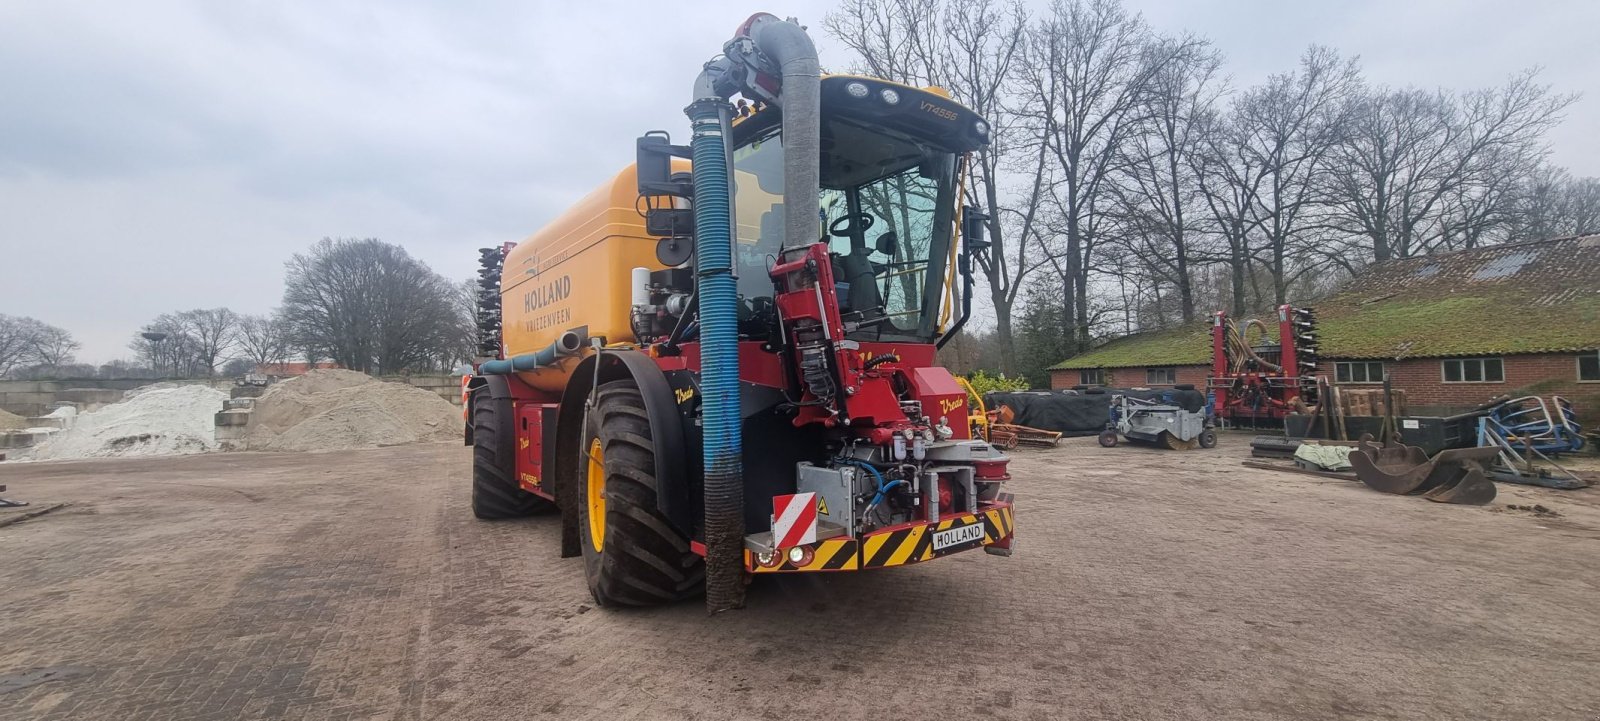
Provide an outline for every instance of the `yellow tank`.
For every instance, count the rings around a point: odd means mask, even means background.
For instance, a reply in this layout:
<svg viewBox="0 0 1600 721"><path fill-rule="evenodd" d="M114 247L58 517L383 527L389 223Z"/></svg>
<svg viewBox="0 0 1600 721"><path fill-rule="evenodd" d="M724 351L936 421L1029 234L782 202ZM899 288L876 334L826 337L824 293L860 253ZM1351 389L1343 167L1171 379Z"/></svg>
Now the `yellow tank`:
<svg viewBox="0 0 1600 721"><path fill-rule="evenodd" d="M501 280L503 336L507 358L548 348L564 331L585 327L588 337L602 337L609 343L634 341L629 321L631 307L630 278L632 267L664 268L655 258L656 239L646 235L634 167L630 165L513 249L505 260ZM565 358L554 367L519 374L523 380L542 390L560 391L579 357Z"/></svg>
<svg viewBox="0 0 1600 721"><path fill-rule="evenodd" d="M635 342L630 324L632 268L665 269L655 256L657 238L646 235L635 166L631 164L517 246L506 257L501 280L503 336L507 358L543 350L567 331L583 328L589 338L603 337L608 344ZM736 173L736 218L739 242L752 244L758 241L762 214L782 211L782 195L763 189L746 173ZM556 366L518 374L527 383L545 391L559 391L583 355L561 359ZM689 171L690 162L675 158L673 171ZM654 199L663 206L671 201L670 197Z"/></svg>

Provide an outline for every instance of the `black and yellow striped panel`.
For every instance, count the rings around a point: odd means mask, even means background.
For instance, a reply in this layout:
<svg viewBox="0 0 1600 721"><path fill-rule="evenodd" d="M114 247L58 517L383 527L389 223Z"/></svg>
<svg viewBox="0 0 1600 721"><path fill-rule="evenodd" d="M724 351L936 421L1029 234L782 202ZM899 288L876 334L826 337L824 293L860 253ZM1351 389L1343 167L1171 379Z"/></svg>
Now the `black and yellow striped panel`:
<svg viewBox="0 0 1600 721"><path fill-rule="evenodd" d="M745 551L746 567L753 573L843 571L904 565L997 543L1012 535L1014 531L1012 508L1008 505L988 508L975 514L964 514L945 519L935 524L923 524L867 535L859 541L847 538L834 538L818 542L812 563L802 568L794 566L785 559L780 565L770 568L760 567L751 551ZM981 539L935 550L932 543L935 533L982 523L984 534Z"/></svg>
<svg viewBox="0 0 1600 721"><path fill-rule="evenodd" d="M769 568L760 566L755 560L754 554L746 549L745 553L747 569L754 573L799 572L812 571L845 571L858 570L859 566L858 543L853 539L841 537L823 540L816 545L812 562L803 568L794 566L785 559L780 565Z"/></svg>
<svg viewBox="0 0 1600 721"><path fill-rule="evenodd" d="M986 509L976 514L964 514L945 519L935 524L916 526L868 536L862 540L862 568L887 567L919 562L954 553L996 543L1011 535L1013 528L1010 508L1004 506ZM937 533L975 524L983 524L984 538L939 549L933 548L933 541Z"/></svg>

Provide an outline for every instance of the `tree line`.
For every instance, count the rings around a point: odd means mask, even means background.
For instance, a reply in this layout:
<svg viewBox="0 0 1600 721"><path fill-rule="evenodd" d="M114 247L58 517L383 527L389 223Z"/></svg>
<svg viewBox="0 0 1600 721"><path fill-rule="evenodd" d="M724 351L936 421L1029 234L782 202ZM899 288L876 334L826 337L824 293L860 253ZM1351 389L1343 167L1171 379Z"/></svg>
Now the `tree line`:
<svg viewBox="0 0 1600 721"><path fill-rule="evenodd" d="M451 282L399 247L376 239L324 239L288 260L281 306L268 315L243 315L224 308L164 314L140 329L130 344L140 361L153 368L170 369L170 375L188 377L213 374L220 365L228 376L290 361L331 364L372 374L447 371L471 360L475 347L474 284Z"/></svg>
<svg viewBox="0 0 1600 721"><path fill-rule="evenodd" d="M29 317L23 317L0 314L0 378L13 376L30 377L49 369L71 363L81 346L66 330Z"/></svg>
<svg viewBox="0 0 1600 721"><path fill-rule="evenodd" d="M1211 41L1191 33L1161 34L1117 0L1059 0L1033 14L1021 3L979 0L847 0L824 19L824 28L856 53L855 70L908 84L940 87L990 121L992 144L975 155L966 189L969 202L990 208L991 254L979 262L994 325L952 357L1042 383L1043 368L1112 336L1195 321L1213 307L1244 315L1284 302L1317 297L1369 263L1489 244L1600 231L1600 179L1574 177L1550 161L1546 137L1575 98L1540 82L1536 68L1519 72L1497 85L1461 90L1382 86L1363 77L1358 60L1319 45L1307 48L1297 64L1250 87L1233 87L1225 73L1224 55Z"/></svg>
<svg viewBox="0 0 1600 721"><path fill-rule="evenodd" d="M138 328L128 345L134 356L97 366L74 363L73 354L82 347L67 331L32 319L0 315L0 377L166 377L183 378L242 375L261 367L291 362L330 363L345 368L376 374L448 371L472 360L476 347L475 280L452 283L398 246L373 239L325 239L288 260L281 306L266 315L241 314L224 307L167 312Z"/></svg>

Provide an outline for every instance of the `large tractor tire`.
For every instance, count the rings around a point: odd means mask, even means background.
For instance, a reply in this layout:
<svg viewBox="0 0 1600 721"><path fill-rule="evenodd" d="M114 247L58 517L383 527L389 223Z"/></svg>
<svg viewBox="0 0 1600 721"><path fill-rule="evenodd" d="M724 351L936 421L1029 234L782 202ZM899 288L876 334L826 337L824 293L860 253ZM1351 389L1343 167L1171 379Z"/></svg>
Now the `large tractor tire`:
<svg viewBox="0 0 1600 721"><path fill-rule="evenodd" d="M619 380L600 385L595 406L587 414L579 447L578 527L588 585L594 598L601 606L649 606L677 601L701 593L704 580L703 560L691 550L689 542L658 512L654 437L640 390L632 380Z"/></svg>
<svg viewBox="0 0 1600 721"><path fill-rule="evenodd" d="M471 504L476 518L489 520L528 516L555 508L548 500L522 489L516 478L516 443L510 401L490 398L487 388L472 394L472 437L473 455Z"/></svg>

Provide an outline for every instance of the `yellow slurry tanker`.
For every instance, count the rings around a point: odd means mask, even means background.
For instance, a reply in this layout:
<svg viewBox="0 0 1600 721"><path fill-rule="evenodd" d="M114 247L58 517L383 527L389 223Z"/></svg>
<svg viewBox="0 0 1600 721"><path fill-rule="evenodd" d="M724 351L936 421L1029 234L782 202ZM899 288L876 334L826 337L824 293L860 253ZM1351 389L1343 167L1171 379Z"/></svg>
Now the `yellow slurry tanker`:
<svg viewBox="0 0 1600 721"><path fill-rule="evenodd" d="M742 605L744 584L755 574L853 571L918 563L974 548L1009 556L1014 531L1005 455L970 433L965 391L935 360L935 349L958 332L970 312L972 254L984 252L983 215L961 202L968 155L988 143L988 124L941 92L871 78L821 75L813 43L796 23L760 13L745 22L694 82L687 110L693 135L686 147L655 131L637 139L637 161L522 243L483 250L484 359L466 382L469 403L468 442L473 445L473 510L479 518L502 518L559 508L565 556L583 556L589 588L602 606L666 603L703 592L713 611Z"/></svg>

